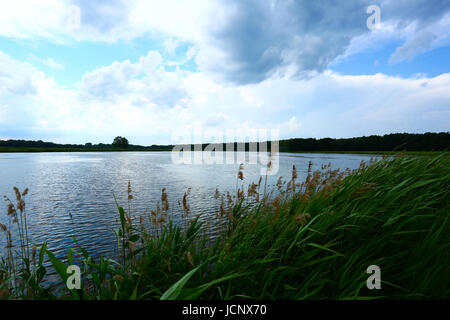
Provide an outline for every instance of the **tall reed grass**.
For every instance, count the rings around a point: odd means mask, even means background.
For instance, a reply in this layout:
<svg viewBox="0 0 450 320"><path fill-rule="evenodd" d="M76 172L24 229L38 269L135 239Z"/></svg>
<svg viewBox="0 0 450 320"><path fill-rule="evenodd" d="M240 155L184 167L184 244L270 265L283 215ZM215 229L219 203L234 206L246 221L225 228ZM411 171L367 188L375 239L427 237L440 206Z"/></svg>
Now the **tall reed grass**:
<svg viewBox="0 0 450 320"><path fill-rule="evenodd" d="M189 189L179 204L186 222L184 227L173 223L166 189L162 190L161 199L154 210L146 215L134 216L131 204L134 197L129 184L127 209L117 204L120 222L116 232L118 257L93 259L85 249L79 246L69 249L65 261L58 260L44 244L30 249L27 237L24 199L25 194L15 189L17 204L8 203L9 226L0 225L10 244L14 225L19 237L16 253L10 245L0 267L0 297L14 299L54 299L58 298L89 299L384 299L450 299L450 226L449 222L450 202L450 161L447 152L434 157L413 157L403 156L364 163L356 170L331 170L329 166L322 167L322 171L312 172L310 163L306 179L302 182L297 181L297 168L293 167L291 177L287 182L280 178L274 190L267 190L266 176L244 188L244 168L240 167L237 178L236 195L216 193L212 196L212 206L216 209L215 221L220 225L218 237L211 241L202 231L204 226L188 204ZM76 260L82 265L83 285L81 290L69 290L62 286L60 295L42 284L47 269L42 265L46 255L63 282L67 279L66 268ZM381 290L370 290L365 286L368 275L366 270L369 265L378 265L381 270Z"/></svg>

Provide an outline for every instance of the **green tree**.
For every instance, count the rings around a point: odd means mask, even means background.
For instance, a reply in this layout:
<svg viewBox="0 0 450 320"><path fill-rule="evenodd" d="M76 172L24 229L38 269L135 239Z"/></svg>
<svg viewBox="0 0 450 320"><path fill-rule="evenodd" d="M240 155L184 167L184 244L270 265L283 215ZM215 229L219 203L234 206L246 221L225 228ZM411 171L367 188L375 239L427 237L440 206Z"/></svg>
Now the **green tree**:
<svg viewBox="0 0 450 320"><path fill-rule="evenodd" d="M125 137L117 136L114 140L112 144L113 147L122 148L128 148L129 143L127 139Z"/></svg>

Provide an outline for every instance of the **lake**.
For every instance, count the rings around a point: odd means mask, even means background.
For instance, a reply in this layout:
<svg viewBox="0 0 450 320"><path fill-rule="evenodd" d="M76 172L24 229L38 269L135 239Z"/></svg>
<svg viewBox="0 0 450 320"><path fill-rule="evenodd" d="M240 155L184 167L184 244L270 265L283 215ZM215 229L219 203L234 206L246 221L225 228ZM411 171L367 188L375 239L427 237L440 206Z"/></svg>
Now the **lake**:
<svg viewBox="0 0 450 320"><path fill-rule="evenodd" d="M156 204L160 200L162 188L166 188L169 201L169 210L175 222L180 222L182 211L178 203L188 188L192 188L187 200L193 217L201 213L204 221L210 225L209 232L215 233L214 217L218 204L214 196L216 188L221 192L229 191L235 194L239 163L231 164L173 164L170 152L83 152L79 153L0 153L0 196L8 196L15 203L14 185L22 192L25 188L29 188L29 192L25 199L29 230L29 238L35 243L48 242L48 248L58 256L65 256L67 249L74 246L71 236L74 235L80 244L94 256L104 255L113 256L115 237L112 229L118 226L118 213L114 199L114 194L120 205L127 207L127 186L130 181L134 198L132 202L132 212L137 216L156 208ZM279 169L277 174L268 177L268 186L272 187L280 176L290 180L293 164L297 169L299 182L306 177L309 160L313 170L319 170L321 166L330 163L332 169L357 168L362 160L369 161L372 156L357 154L322 154L280 153L279 158ZM244 168L244 185L259 181L261 165L256 164L246 164ZM5 223L7 203L2 201L0 209L0 223ZM0 239L2 251L5 245L5 237L2 232Z"/></svg>

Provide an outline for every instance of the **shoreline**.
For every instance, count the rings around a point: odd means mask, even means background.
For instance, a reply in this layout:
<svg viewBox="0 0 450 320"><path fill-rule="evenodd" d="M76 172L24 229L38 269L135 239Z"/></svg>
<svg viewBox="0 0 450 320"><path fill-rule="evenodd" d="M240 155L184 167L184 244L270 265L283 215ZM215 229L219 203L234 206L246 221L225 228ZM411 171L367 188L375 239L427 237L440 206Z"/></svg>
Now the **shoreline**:
<svg viewBox="0 0 450 320"><path fill-rule="evenodd" d="M85 149L63 148L37 148L29 147L31 148L9 147L0 147L0 153L43 153L80 152L169 152L173 149L157 149L153 150L133 149ZM287 153L310 154L354 154L393 155L397 154L416 155L436 155L446 151L353 151L350 150L346 151L279 151L279 153Z"/></svg>

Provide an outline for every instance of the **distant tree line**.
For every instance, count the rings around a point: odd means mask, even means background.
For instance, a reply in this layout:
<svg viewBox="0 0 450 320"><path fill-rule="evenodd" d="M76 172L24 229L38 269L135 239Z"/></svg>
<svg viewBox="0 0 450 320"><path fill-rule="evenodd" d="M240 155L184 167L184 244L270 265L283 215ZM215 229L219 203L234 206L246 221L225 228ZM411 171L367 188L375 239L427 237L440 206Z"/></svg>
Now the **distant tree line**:
<svg viewBox="0 0 450 320"><path fill-rule="evenodd" d="M316 139L311 138L305 139L298 138L280 141L280 151L370 151L438 151L450 149L450 136L449 132L433 133L428 132L423 134L415 134L401 133L389 134L382 136L375 135L351 138L343 139L334 139L330 138Z"/></svg>
<svg viewBox="0 0 450 320"><path fill-rule="evenodd" d="M85 144L59 144L51 142L45 142L41 140L36 141L28 140L0 140L0 147L7 147L30 148L39 148L66 149L84 149L88 150L91 149L95 150L108 149L121 149L144 150L169 150L174 147L170 145L155 145L149 146L131 145L125 137L117 136L111 144L106 144L102 143L96 144L89 142Z"/></svg>
<svg viewBox="0 0 450 320"><path fill-rule="evenodd" d="M417 134L399 133L380 136L375 135L342 139L324 138L320 139L310 138L299 138L283 140L279 140L279 152L303 152L326 151L435 151L450 150L450 132L433 133L429 133ZM245 142L245 151L249 151L249 143ZM267 144L267 150L271 149L270 140ZM234 150L237 150L238 143L234 143ZM202 149L204 150L208 144L203 144ZM222 147L225 152L226 144L223 144ZM257 151L260 151L260 145L258 145ZM200 145L194 145L199 147Z"/></svg>
<svg viewBox="0 0 450 320"><path fill-rule="evenodd" d="M279 141L279 149L281 152L346 151L438 151L450 149L450 132L432 133L428 132L423 134L418 134L398 133L381 136L375 135L342 139L324 138L320 139L310 138L298 138ZM175 146L171 145L157 145L147 146L133 145L129 144L127 139L119 136L115 138L112 144L105 144L101 143L97 144L87 143L83 145L71 144L58 144L50 142L23 140L0 140L0 147L60 148L81 149L112 149L117 148L121 149L144 150L170 150ZM249 142L245 143L245 151L249 151ZM237 143L232 143L234 150L237 150ZM222 144L223 151L226 151L226 144ZM208 144L202 144L202 150L204 150ZM270 141L266 149L270 150Z"/></svg>

